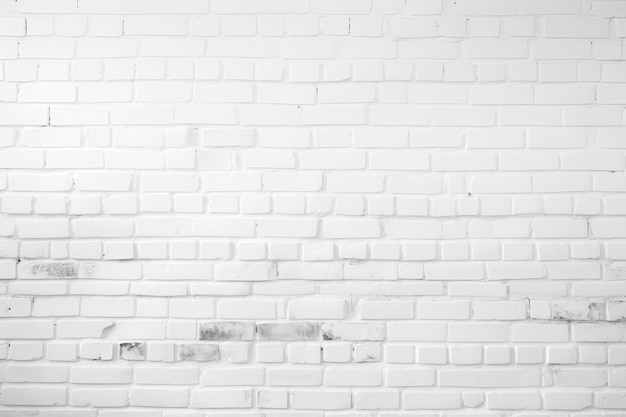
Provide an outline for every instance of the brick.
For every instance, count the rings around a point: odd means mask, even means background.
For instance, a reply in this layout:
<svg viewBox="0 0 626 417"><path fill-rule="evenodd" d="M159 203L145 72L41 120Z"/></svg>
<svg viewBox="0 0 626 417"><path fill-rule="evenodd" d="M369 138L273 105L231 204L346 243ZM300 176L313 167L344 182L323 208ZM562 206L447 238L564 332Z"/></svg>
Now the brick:
<svg viewBox="0 0 626 417"><path fill-rule="evenodd" d="M509 339L507 326L499 323L451 323L448 327L448 340L456 342L505 342Z"/></svg>
<svg viewBox="0 0 626 417"><path fill-rule="evenodd" d="M128 392L126 389L104 388L85 389L79 388L71 389L70 396L70 405L75 406L123 407L128 405Z"/></svg>
<svg viewBox="0 0 626 417"><path fill-rule="evenodd" d="M388 340L393 341L426 341L430 342L437 341L443 341L446 337L446 323L430 323L426 322L418 323L407 323L390 323L388 331Z"/></svg>
<svg viewBox="0 0 626 417"><path fill-rule="evenodd" d="M32 38L26 38L20 41L18 54L20 58L61 58L70 59L74 57L74 43L72 39L58 38L49 38L36 37Z"/></svg>
<svg viewBox="0 0 626 417"><path fill-rule="evenodd" d="M590 392L580 391L576 392L546 392L544 395L545 408L551 410L578 410L586 408L592 405L592 396Z"/></svg>
<svg viewBox="0 0 626 417"><path fill-rule="evenodd" d="M47 221L39 220L24 220L17 224L17 236L21 238L64 238L70 236L70 222L66 219L56 219Z"/></svg>
<svg viewBox="0 0 626 417"><path fill-rule="evenodd" d="M0 30L0 35L5 36L24 36L26 31L26 19L21 17L5 17L0 20L0 27L3 27Z"/></svg>
<svg viewBox="0 0 626 417"><path fill-rule="evenodd" d="M527 41L516 39L503 40L489 39L468 39L463 42L464 55L469 58L528 58L528 46Z"/></svg>
<svg viewBox="0 0 626 417"><path fill-rule="evenodd" d="M260 191L262 186L261 175L256 173L232 173L226 174L217 173L204 175L202 179L202 186L205 191Z"/></svg>
<svg viewBox="0 0 626 417"><path fill-rule="evenodd" d="M568 329L567 325L557 324L516 324L512 326L512 340L515 342L564 342L568 340Z"/></svg>
<svg viewBox="0 0 626 417"><path fill-rule="evenodd" d="M307 409L320 410L344 410L350 408L351 404L351 394L347 391L333 391L331 392L307 391L298 390L291 393L290 402L293 408L297 410Z"/></svg>
<svg viewBox="0 0 626 417"><path fill-rule="evenodd" d="M563 38L598 38L607 37L609 29L607 20L592 18L585 18L570 16L546 16L544 19L544 36L548 37Z"/></svg>
<svg viewBox="0 0 626 417"><path fill-rule="evenodd" d="M255 222L247 219L237 219L229 218L220 220L208 219L196 219L192 226L195 235L204 236L215 236L219 237L223 236L244 237L250 237L255 235Z"/></svg>
<svg viewBox="0 0 626 417"><path fill-rule="evenodd" d="M191 395L190 402L191 407L205 409L229 409L233 408L237 409L242 408L252 408L252 390L217 390L213 388L209 389L198 389L193 391Z"/></svg>
<svg viewBox="0 0 626 417"><path fill-rule="evenodd" d="M380 324L358 323L327 323L322 326L322 335L324 340L349 340L353 341L364 340L383 340L384 325Z"/></svg>
<svg viewBox="0 0 626 417"><path fill-rule="evenodd" d="M624 409L623 387L626 254L624 126L626 7L620 1L596 0L341 0L183 0L179 2L131 0L0 0L0 126L0 295L0 359L5 359L1 402L7 416L39 413L43 417L173 417L190 407L189 415L262 414L343 415L454 414L463 407L499 414L556 414L605 412Z"/></svg>
<svg viewBox="0 0 626 417"><path fill-rule="evenodd" d="M319 340L319 326L317 323L297 322L290 323L257 323L257 331L259 340L299 341L308 340Z"/></svg>
<svg viewBox="0 0 626 417"><path fill-rule="evenodd" d="M179 356L181 360L186 361L209 362L217 361L221 358L219 346L215 344L181 344L179 347Z"/></svg>
<svg viewBox="0 0 626 417"><path fill-rule="evenodd" d="M445 301L418 301L417 306L417 319L444 319L448 320L459 319L468 319L470 315L470 306L469 302L463 301L453 301L449 302Z"/></svg>
<svg viewBox="0 0 626 417"><path fill-rule="evenodd" d="M32 387L8 386L3 389L3 394L1 402L3 405L26 406L43 406L66 405L67 387L44 387L38 388Z"/></svg>
<svg viewBox="0 0 626 417"><path fill-rule="evenodd" d="M387 301L363 300L360 306L360 317L363 319L387 320L394 319L410 319L414 318L414 306L413 302L407 301Z"/></svg>
<svg viewBox="0 0 626 417"><path fill-rule="evenodd" d="M199 337L200 340L252 340L254 336L255 328L252 323L240 322L219 322L217 323L201 323Z"/></svg>
<svg viewBox="0 0 626 417"><path fill-rule="evenodd" d="M370 107L370 124L378 126L425 126L429 124L430 113L428 108L426 106L414 105L405 105L401 106L395 105L378 105Z"/></svg>
<svg viewBox="0 0 626 417"><path fill-rule="evenodd" d="M519 410L521 409L536 410L540 409L541 403L541 397L539 393L531 392L517 392L513 393L497 392L487 393L487 407L491 410Z"/></svg>
<svg viewBox="0 0 626 417"><path fill-rule="evenodd" d="M271 219L259 219L257 222L257 235L264 237L315 237L317 233L318 225L317 219L308 219L304 218L300 219Z"/></svg>
<svg viewBox="0 0 626 417"><path fill-rule="evenodd" d="M25 321L3 320L0 324L0 333L3 339L48 339L53 338L54 326L52 322L48 321L34 321L36 320Z"/></svg>
<svg viewBox="0 0 626 417"><path fill-rule="evenodd" d="M418 409L426 409L430 410L443 409L460 409L462 404L461 394L457 392L413 392L407 391L403 393L403 398L404 408L409 410Z"/></svg>
<svg viewBox="0 0 626 417"><path fill-rule="evenodd" d="M276 271L274 266L268 262L255 262L251 263L241 262L232 262L219 265L215 268L215 277L216 281L267 281L273 279L276 275Z"/></svg>
<svg viewBox="0 0 626 417"><path fill-rule="evenodd" d="M11 365L6 368L4 381L11 383L57 383L68 382L68 366L58 365L38 366L20 365Z"/></svg>
<svg viewBox="0 0 626 417"><path fill-rule="evenodd" d="M332 319L344 319L347 313L345 302L341 300L336 300L301 299L297 300L294 300L289 303L289 318L299 320L317 319L321 320Z"/></svg>
<svg viewBox="0 0 626 417"><path fill-rule="evenodd" d="M123 384L131 382L132 374L132 368L128 367L106 367L108 368L89 366L72 366L69 375L70 382L80 384Z"/></svg>
<svg viewBox="0 0 626 417"><path fill-rule="evenodd" d="M215 368L210 372L202 374L200 381L202 385L217 386L236 386L241 385L248 386L263 385L265 377L263 368L256 367L254 368Z"/></svg>
<svg viewBox="0 0 626 417"><path fill-rule="evenodd" d="M107 4L101 4L100 2L92 0L86 0L79 5L80 12L93 13L116 14L142 14L146 13L146 6L140 2L113 1ZM208 2L204 0L183 0L178 7L173 7L165 1L158 1L150 7L150 13L204 13L208 12Z"/></svg>
<svg viewBox="0 0 626 417"><path fill-rule="evenodd" d="M533 387L540 383L541 376L539 369L533 368L528 369L524 368L519 369L495 370L444 370L440 372L440 385L445 386L464 387L468 386L475 387Z"/></svg>
<svg viewBox="0 0 626 417"><path fill-rule="evenodd" d="M564 59L582 59L589 58L591 54L591 42L586 40L570 39L566 40L562 39L557 40L549 39L543 39L539 40L530 40L530 58L538 60L547 59L553 60Z"/></svg>
<svg viewBox="0 0 626 417"><path fill-rule="evenodd" d="M324 234L326 238L363 238L380 237L380 226L377 220L346 220L334 219L332 220L324 220L323 224Z"/></svg>
<svg viewBox="0 0 626 417"><path fill-rule="evenodd" d="M83 126L94 125L105 125L109 123L109 114L108 110L101 108L80 106L82 107L70 107L64 106L62 107L51 107L49 113L49 124L53 126L74 126L79 125Z"/></svg>
<svg viewBox="0 0 626 417"><path fill-rule="evenodd" d="M458 59L461 55L461 49L459 44L457 43L444 42L440 40L407 39L400 39L398 42L398 57L403 59L412 58L435 59Z"/></svg>
<svg viewBox="0 0 626 417"><path fill-rule="evenodd" d="M11 105L4 105L3 110L0 116L0 125L6 125L25 126L29 125L34 126L43 126L48 125L48 114L49 110L47 107L38 105L22 105L18 107Z"/></svg>
<svg viewBox="0 0 626 417"><path fill-rule="evenodd" d="M129 398L129 405L134 406L159 407L186 407L189 403L189 389L185 388L174 388L170 387L166 388L136 387L130 389Z"/></svg>
<svg viewBox="0 0 626 417"><path fill-rule="evenodd" d="M274 301L266 300L219 300L217 307L217 318L242 319L271 319L276 318L276 306Z"/></svg>

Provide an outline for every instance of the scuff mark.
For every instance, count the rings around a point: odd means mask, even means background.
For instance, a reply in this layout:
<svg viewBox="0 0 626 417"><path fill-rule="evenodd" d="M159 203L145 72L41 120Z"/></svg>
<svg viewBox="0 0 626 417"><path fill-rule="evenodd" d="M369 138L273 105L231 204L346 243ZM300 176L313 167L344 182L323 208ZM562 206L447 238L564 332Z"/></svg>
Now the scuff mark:
<svg viewBox="0 0 626 417"><path fill-rule="evenodd" d="M30 272L32 276L39 277L64 278L73 278L77 277L78 271L77 265L74 263L49 262L47 263L39 263L32 265Z"/></svg>
<svg viewBox="0 0 626 417"><path fill-rule="evenodd" d="M317 339L319 336L319 325L316 323L259 323L257 326L257 333L259 337L259 340L275 340L290 341L313 340Z"/></svg>
<svg viewBox="0 0 626 417"><path fill-rule="evenodd" d="M200 329L199 340L235 340L239 341L246 340L252 340L255 331L253 323L233 322L222 322L218 323L204 323L200 324Z"/></svg>
<svg viewBox="0 0 626 417"><path fill-rule="evenodd" d="M98 267L97 264L89 262L82 265L82 274L83 274L85 278L91 278L95 277L98 271Z"/></svg>
<svg viewBox="0 0 626 417"><path fill-rule="evenodd" d="M215 344L181 344L179 350L179 356L181 360L198 361L203 362L218 361L221 357L219 345Z"/></svg>
<svg viewBox="0 0 626 417"><path fill-rule="evenodd" d="M143 360L146 358L145 351L145 344L140 342L127 342L125 343L120 343L119 348L119 353L120 359L132 361Z"/></svg>

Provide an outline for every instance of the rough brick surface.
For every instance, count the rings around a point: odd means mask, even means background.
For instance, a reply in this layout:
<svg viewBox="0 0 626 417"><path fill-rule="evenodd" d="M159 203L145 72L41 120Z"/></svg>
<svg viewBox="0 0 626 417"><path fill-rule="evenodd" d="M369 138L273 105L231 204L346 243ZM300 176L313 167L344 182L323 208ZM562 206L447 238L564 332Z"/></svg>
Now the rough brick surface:
<svg viewBox="0 0 626 417"><path fill-rule="evenodd" d="M0 417L239 417L578 416L623 416L626 405L626 45L626 0L0 0Z"/></svg>

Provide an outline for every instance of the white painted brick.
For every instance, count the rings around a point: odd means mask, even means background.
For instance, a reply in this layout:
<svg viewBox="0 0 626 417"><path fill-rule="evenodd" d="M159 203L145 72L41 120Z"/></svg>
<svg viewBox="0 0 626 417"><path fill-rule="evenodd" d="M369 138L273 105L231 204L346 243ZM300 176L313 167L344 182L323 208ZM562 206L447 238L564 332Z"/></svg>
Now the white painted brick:
<svg viewBox="0 0 626 417"><path fill-rule="evenodd" d="M124 367L113 367L81 366L74 366L70 368L69 382L83 384L119 384L130 383L132 376L132 368L126 366Z"/></svg>
<svg viewBox="0 0 626 417"><path fill-rule="evenodd" d="M494 410L538 410L541 406L541 397L539 393L534 392L496 393L487 393L487 405L489 409Z"/></svg>
<svg viewBox="0 0 626 417"><path fill-rule="evenodd" d="M495 280L524 279L542 278L547 275L547 271L545 265L539 262L533 263L529 262L525 263L521 262L509 262L507 263L492 263L487 266L487 278Z"/></svg>
<svg viewBox="0 0 626 417"><path fill-rule="evenodd" d="M3 346L3 357L13 360L20 361L30 361L39 359L43 357L43 350L44 346L43 343L37 342L13 342L9 347L8 343ZM7 354L7 349L9 350L8 355Z"/></svg>
<svg viewBox="0 0 626 417"><path fill-rule="evenodd" d="M0 316L0 358L5 359L2 403L12 417L38 409L42 417L94 417L98 408L103 417L145 417L235 413L334 415L466 414L471 409L507 414L603 413L623 409L624 317L626 238L623 124L625 7L621 2L604 0L465 0L459 3L436 0L268 0L263 2L215 0L141 1L0 0L0 80L0 126L0 191ZM216 362L205 370L198 362Z"/></svg>
<svg viewBox="0 0 626 417"><path fill-rule="evenodd" d="M596 399L596 404L598 408L607 409L619 409L624 407L624 402L622 398L619 393L615 392L604 392L600 393Z"/></svg>
<svg viewBox="0 0 626 417"><path fill-rule="evenodd" d="M308 125L313 125L323 123L331 125L361 125L366 123L366 115L365 108L361 106L342 106L338 108L329 105L329 106L306 107L302 116L302 123Z"/></svg>
<svg viewBox="0 0 626 417"><path fill-rule="evenodd" d="M323 225L324 234L326 238L374 238L380 236L380 226L377 220L353 220L334 219L330 220L324 220Z"/></svg>
<svg viewBox="0 0 626 417"><path fill-rule="evenodd" d="M69 237L69 229L70 225L68 220L58 219L50 220L45 221L41 220L24 220L17 224L17 236L23 238L58 238Z"/></svg>
<svg viewBox="0 0 626 417"><path fill-rule="evenodd" d="M469 302L463 301L454 301L450 302L444 301L418 301L417 306L417 318L426 320L431 319L444 319L448 320L459 319L468 319L470 315L470 306Z"/></svg>
<svg viewBox="0 0 626 417"><path fill-rule="evenodd" d="M448 327L448 340L456 342L504 342L509 339L507 326L499 323L451 323Z"/></svg>
<svg viewBox="0 0 626 417"><path fill-rule="evenodd" d="M595 94L594 89L584 85L544 85L535 87L535 102L538 104L590 104L594 102L595 98ZM610 103L610 101L603 98L602 101L605 102Z"/></svg>
<svg viewBox="0 0 626 417"><path fill-rule="evenodd" d="M475 302L473 305L473 317L478 320L522 320L527 318L525 302L521 302L493 301L495 302Z"/></svg>
<svg viewBox="0 0 626 417"><path fill-rule="evenodd" d="M576 391L556 392L546 392L544 396L545 408L549 410L578 410L586 408L592 404L592 396L590 392L582 391Z"/></svg>
<svg viewBox="0 0 626 417"><path fill-rule="evenodd" d="M268 219L259 219L257 222L257 235L264 237L314 237L317 233L318 223L316 219L310 219L304 218L295 220L286 218L282 219L278 218Z"/></svg>
<svg viewBox="0 0 626 417"><path fill-rule="evenodd" d="M481 280L485 275L484 267L482 263L454 263L450 264L442 263L430 263L425 265L425 275L426 279L439 280Z"/></svg>
<svg viewBox="0 0 626 417"><path fill-rule="evenodd" d="M491 154L477 153L472 155L462 154L434 154L432 162L433 170L438 171L481 171L494 170L496 165L495 155Z"/></svg>
<svg viewBox="0 0 626 417"><path fill-rule="evenodd" d="M382 382L382 375L380 371L376 369L362 369L329 367L325 372L324 380L327 385L334 387L357 386L379 386Z"/></svg>
<svg viewBox="0 0 626 417"><path fill-rule="evenodd" d="M36 297L33 302L33 316L47 317L54 316L79 316L80 304L79 299L67 298L63 304L58 302L58 299L52 298Z"/></svg>
<svg viewBox="0 0 626 417"><path fill-rule="evenodd" d="M461 394L457 392L421 392L405 391L403 394L403 400L405 409L411 410L422 409L432 410L443 409L460 409L462 404Z"/></svg>
<svg viewBox="0 0 626 417"><path fill-rule="evenodd" d="M264 368L216 368L202 375L199 382L203 385L224 385L228 386L235 385L244 385L248 386L255 385L263 385L264 377Z"/></svg>
<svg viewBox="0 0 626 417"><path fill-rule="evenodd" d="M532 185L530 176L510 175L502 175L498 176L494 175L490 175L486 176L475 176L471 186L472 193L480 194L503 193L524 193L531 192Z"/></svg>
<svg viewBox="0 0 626 417"><path fill-rule="evenodd" d="M390 323L388 326L388 340L393 341L443 341L446 337L446 324L442 322L440 323L430 323L426 322L418 323L410 323Z"/></svg>
<svg viewBox="0 0 626 417"><path fill-rule="evenodd" d="M128 391L124 389L109 388L89 389L76 388L71 390L70 395L70 405L75 406L92 406L115 407L123 407L128 405Z"/></svg>
<svg viewBox="0 0 626 417"><path fill-rule="evenodd" d="M539 340L543 341L560 342L568 341L568 329L567 325L557 324L516 324L512 326L512 341L518 341L531 342Z"/></svg>
<svg viewBox="0 0 626 417"><path fill-rule="evenodd" d="M412 302L408 301L385 301L370 300L361 302L360 311L361 319L374 319L379 320L388 319L386 320L395 319L410 319L414 318L414 306Z"/></svg>
<svg viewBox="0 0 626 417"><path fill-rule="evenodd" d="M523 387L534 386L539 383L541 375L538 368L519 368L518 369L496 370L445 370L440 372L441 384L444 386L451 386L462 387L466 386L479 387L501 387L505 386L512 387Z"/></svg>
<svg viewBox="0 0 626 417"><path fill-rule="evenodd" d="M378 126L424 126L429 124L429 109L423 106L413 105L405 105L401 106L395 105L380 105L370 107L370 124Z"/></svg>
<svg viewBox="0 0 626 417"><path fill-rule="evenodd" d="M185 388L175 388L169 387L165 389L163 388L135 387L130 390L129 397L129 405L134 406L163 407L186 407L189 403L189 390Z"/></svg>
<svg viewBox="0 0 626 417"><path fill-rule="evenodd" d="M344 410L350 408L351 404L351 395L349 391L325 391L327 392L313 391L296 390L291 392L290 403L294 409L299 410Z"/></svg>
<svg viewBox="0 0 626 417"><path fill-rule="evenodd" d="M453 282L449 284L449 291L451 295L464 296L470 296L475 297L479 296L490 297L505 297L508 289L504 283L495 283Z"/></svg>
<svg viewBox="0 0 626 417"><path fill-rule="evenodd" d="M60 365L37 366L27 365L11 365L6 368L4 379L6 382L13 383L52 383L67 382L68 378L68 367Z"/></svg>
<svg viewBox="0 0 626 417"><path fill-rule="evenodd" d="M289 302L289 317L296 320L301 319L343 319L346 315L346 306L344 301L340 300L299 299Z"/></svg>
<svg viewBox="0 0 626 417"><path fill-rule="evenodd" d="M269 319L276 318L276 304L274 301L266 300L220 300L217 305L217 318L240 319Z"/></svg>
<svg viewBox="0 0 626 417"><path fill-rule="evenodd" d="M24 406L43 406L66 405L67 389L66 387L39 387L6 386L3 390L3 396L1 402L3 405Z"/></svg>
<svg viewBox="0 0 626 417"><path fill-rule="evenodd" d="M443 192L443 184L442 177L438 174L411 175L403 174L393 174L388 176L388 185L390 193L399 194L438 194Z"/></svg>
<svg viewBox="0 0 626 417"><path fill-rule="evenodd" d="M191 407L196 408L208 409L217 408L248 408L252 407L252 391L248 390L215 390L214 388L208 389L205 388L192 391L190 401Z"/></svg>
<svg viewBox="0 0 626 417"><path fill-rule="evenodd" d="M0 325L0 333L3 339L48 339L53 337L54 330L52 322L46 321L27 321L29 322L10 320L4 320Z"/></svg>
<svg viewBox="0 0 626 417"><path fill-rule="evenodd" d="M193 225L194 234L202 236L227 236L250 237L255 235L255 223L247 219L224 218L219 220L215 219L196 219Z"/></svg>

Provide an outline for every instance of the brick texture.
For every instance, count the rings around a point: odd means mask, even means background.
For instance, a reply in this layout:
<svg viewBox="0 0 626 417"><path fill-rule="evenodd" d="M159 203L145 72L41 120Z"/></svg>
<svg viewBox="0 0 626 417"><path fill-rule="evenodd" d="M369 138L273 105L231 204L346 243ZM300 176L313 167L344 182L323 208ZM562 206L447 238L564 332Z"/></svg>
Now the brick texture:
<svg viewBox="0 0 626 417"><path fill-rule="evenodd" d="M626 1L611 0L0 0L0 417L235 417L580 416L618 416L626 410Z"/></svg>

